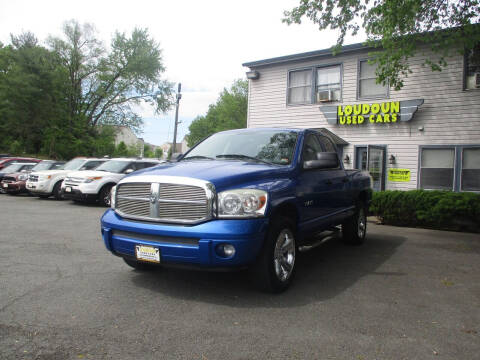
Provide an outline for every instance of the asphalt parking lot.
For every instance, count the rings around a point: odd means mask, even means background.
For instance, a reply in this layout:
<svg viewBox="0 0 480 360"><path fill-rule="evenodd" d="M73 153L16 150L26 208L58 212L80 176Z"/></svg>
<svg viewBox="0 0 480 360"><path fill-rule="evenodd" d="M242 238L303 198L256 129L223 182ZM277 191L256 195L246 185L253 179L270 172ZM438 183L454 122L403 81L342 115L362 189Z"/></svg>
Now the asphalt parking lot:
<svg viewBox="0 0 480 360"><path fill-rule="evenodd" d="M132 270L105 250L99 234L99 219L105 208L19 196L0 195L0 359L318 359L479 359L480 350L480 235L399 228L370 224L366 245L359 247L347 247L333 240L300 257L295 284L285 294L273 295L259 293L251 287L245 273L215 273L168 269L146 274Z"/></svg>

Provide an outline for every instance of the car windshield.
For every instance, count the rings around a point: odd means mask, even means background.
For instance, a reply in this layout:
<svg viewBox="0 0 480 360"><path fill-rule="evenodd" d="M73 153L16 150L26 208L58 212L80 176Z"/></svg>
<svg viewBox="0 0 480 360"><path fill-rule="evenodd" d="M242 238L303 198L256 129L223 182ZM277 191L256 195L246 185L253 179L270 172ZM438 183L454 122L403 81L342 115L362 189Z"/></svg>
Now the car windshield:
<svg viewBox="0 0 480 360"><path fill-rule="evenodd" d="M51 168L52 164L51 162L42 162L44 161L40 162L31 169L33 171L38 171L47 170Z"/></svg>
<svg viewBox="0 0 480 360"><path fill-rule="evenodd" d="M131 163L130 161L118 160L111 160L104 163L97 168L95 169L98 171L103 171L117 173L123 173Z"/></svg>
<svg viewBox="0 0 480 360"><path fill-rule="evenodd" d="M63 166L63 170L76 170L80 168L83 164L85 161L85 159L72 159Z"/></svg>
<svg viewBox="0 0 480 360"><path fill-rule="evenodd" d="M18 172L24 164L19 163L15 163L7 166L1 170L0 171L4 173L11 173Z"/></svg>
<svg viewBox="0 0 480 360"><path fill-rule="evenodd" d="M217 133L208 138L190 151L181 161L204 159L216 159L239 160L262 162L283 165L287 165L291 163L297 138L297 133L293 131L271 130L263 130L257 129L253 131Z"/></svg>

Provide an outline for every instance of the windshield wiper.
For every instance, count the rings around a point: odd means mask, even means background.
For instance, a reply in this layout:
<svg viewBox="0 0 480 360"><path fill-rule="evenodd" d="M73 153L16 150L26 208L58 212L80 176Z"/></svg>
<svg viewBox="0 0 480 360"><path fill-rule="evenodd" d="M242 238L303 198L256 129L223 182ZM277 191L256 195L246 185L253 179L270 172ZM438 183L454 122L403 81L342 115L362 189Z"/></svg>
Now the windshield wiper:
<svg viewBox="0 0 480 360"><path fill-rule="evenodd" d="M217 155L216 158L225 158L234 159L251 160L264 163L271 165L274 163L268 162L268 161L253 157L241 154L219 154L221 155Z"/></svg>
<svg viewBox="0 0 480 360"><path fill-rule="evenodd" d="M185 160L189 160L202 159L214 160L213 158L205 156L197 155L196 156L192 156L181 159L181 161Z"/></svg>

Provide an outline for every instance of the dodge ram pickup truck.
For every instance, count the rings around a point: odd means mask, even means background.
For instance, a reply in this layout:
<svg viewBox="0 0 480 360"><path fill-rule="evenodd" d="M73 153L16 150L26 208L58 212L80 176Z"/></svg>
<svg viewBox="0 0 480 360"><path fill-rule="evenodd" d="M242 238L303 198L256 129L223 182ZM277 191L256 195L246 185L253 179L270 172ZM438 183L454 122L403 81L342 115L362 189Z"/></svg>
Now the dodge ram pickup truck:
<svg viewBox="0 0 480 360"><path fill-rule="evenodd" d="M249 268L254 282L265 290L280 293L290 285L295 273L298 249L312 244L312 235L341 225L342 237L346 244L359 245L364 241L367 229L366 214L371 197L371 178L369 174L356 170L345 170L333 142L329 137L311 129L260 129L256 128L221 132L208 137L174 162L139 171L124 178L112 190L110 207L101 218L101 232L106 248L115 255L122 257L127 264L138 270L149 270L159 265L184 265L211 269L220 268Z"/></svg>

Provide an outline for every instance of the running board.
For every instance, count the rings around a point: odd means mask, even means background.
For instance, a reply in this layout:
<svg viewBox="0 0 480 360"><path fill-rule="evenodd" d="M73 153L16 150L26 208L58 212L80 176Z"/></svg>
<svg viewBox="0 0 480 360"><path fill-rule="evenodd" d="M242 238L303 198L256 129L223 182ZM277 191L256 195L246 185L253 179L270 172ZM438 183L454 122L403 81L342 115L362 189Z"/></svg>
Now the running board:
<svg viewBox="0 0 480 360"><path fill-rule="evenodd" d="M311 250L332 239L337 236L341 232L340 228L336 227L334 227L329 230L324 231L319 233L314 236L314 238L313 242L309 243L308 244L299 246L298 249L299 252L306 252Z"/></svg>

